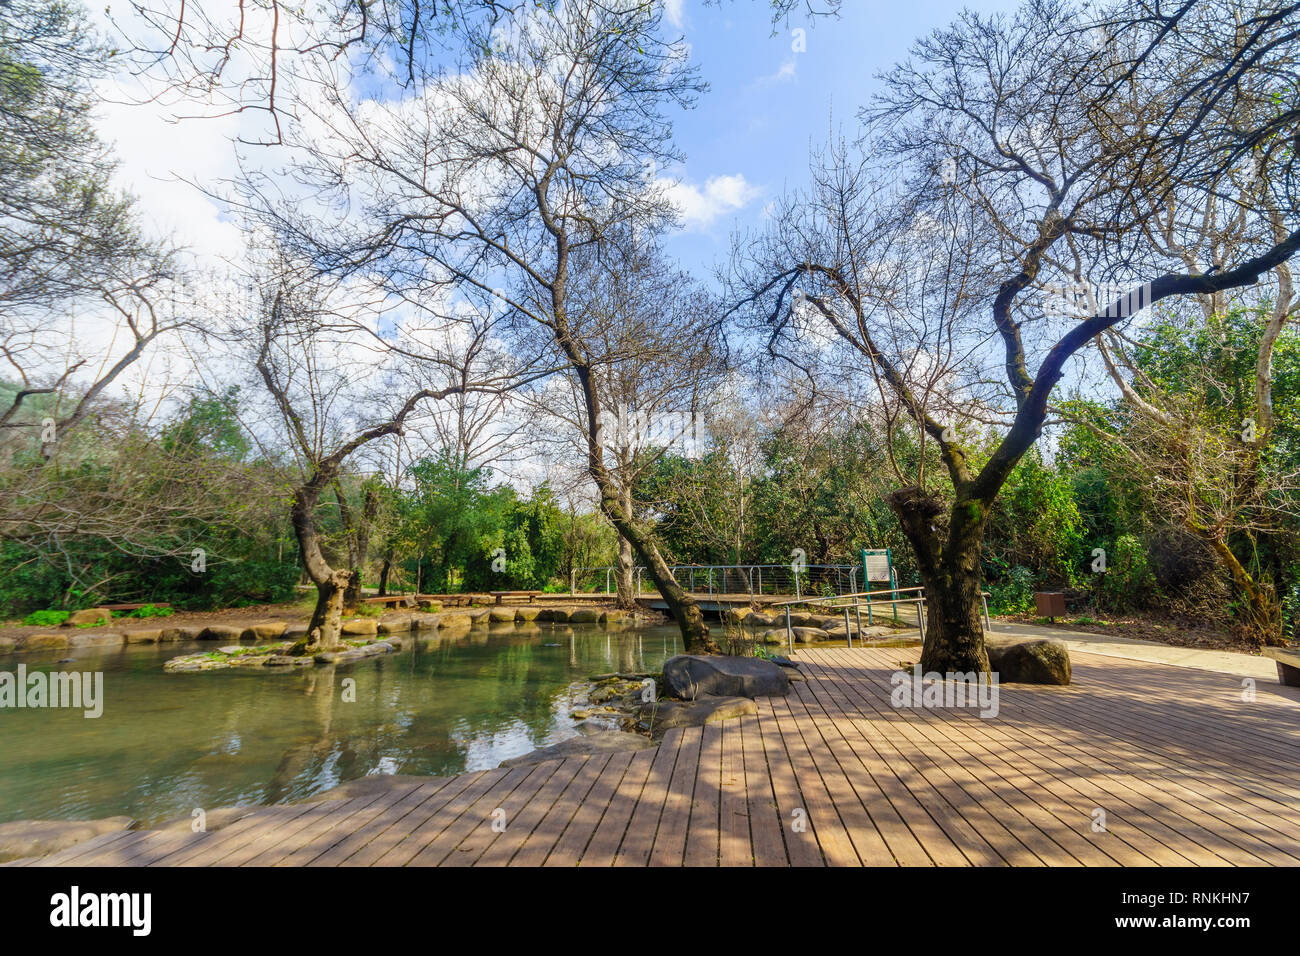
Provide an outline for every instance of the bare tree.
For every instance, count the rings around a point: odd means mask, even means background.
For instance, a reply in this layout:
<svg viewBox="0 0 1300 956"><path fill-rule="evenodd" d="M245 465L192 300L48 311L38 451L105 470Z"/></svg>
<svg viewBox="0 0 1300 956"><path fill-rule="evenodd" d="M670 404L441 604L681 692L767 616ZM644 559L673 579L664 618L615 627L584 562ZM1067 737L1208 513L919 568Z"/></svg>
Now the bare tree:
<svg viewBox="0 0 1300 956"><path fill-rule="evenodd" d="M325 221L267 201L274 184L253 178L250 201L288 242L333 274L379 276L391 294L410 298L455 286L459 295L486 297L517 332L514 347L526 365L546 356L548 364L571 366L582 394L588 468L600 492L602 510L634 548L680 622L689 647L704 647L706 630L698 606L674 580L646 527L629 519L605 460L602 428L605 410L579 315L570 306L575 262L593 265L627 253L619 248L673 220L674 210L652 171L675 160L663 111L668 104L689 105L701 85L686 64L686 48L664 39L658 5L571 0L554 8L533 8L492 30L480 24L467 24L459 47L467 52L457 74L416 70L409 96L393 101L356 100L345 79L322 65L312 77L319 92L301 105L302 125L284 129L284 140L308 158L299 171L326 201L336 197L345 211Z"/></svg>
<svg viewBox="0 0 1300 956"><path fill-rule="evenodd" d="M918 561L931 616L921 663L929 670L988 670L979 610L981 539L991 503L1046 423L1050 398L1074 354L1156 301L1249 286L1300 250L1293 204L1273 203L1287 212L1283 232L1243 244L1220 270L1200 271L1162 254L1143 229L1165 203L1207 193L1226 169L1246 164L1256 143L1278 167L1272 181L1280 197L1291 193L1295 160L1281 144L1294 134L1296 113L1275 96L1294 72L1293 4L1220 2L1185 4L1170 12L1155 4L1118 2L1096 12L1057 0L1032 0L1013 16L967 14L913 46L912 58L886 75L883 99L863 116L877 137L859 163L836 151L817 173L805 205L788 203L766 240L741 253L745 306L783 339L813 323L858 353L906 423L939 448L946 487L908 483L889 496ZM1043 313L1036 291L1071 279L1056 263L1078 249L1093 288L1121 289L1099 297L1101 307L1077 322ZM987 460L976 460L962 443L962 416L999 425L1002 437ZM791 316L805 306L809 317L803 327Z"/></svg>
<svg viewBox="0 0 1300 956"><path fill-rule="evenodd" d="M260 307L252 324L240 331L257 372L282 421L297 464L290 515L305 567L318 592L307 636L294 650L305 653L339 645L344 608L360 596L358 575L365 556L367 525L345 515L349 566L335 567L324 552L317 515L323 496L333 491L343 512L348 507L339 483L348 460L372 443L402 435L424 406L464 391L496 392L516 385L521 371L491 350L494 324L470 317L424 314L415 329L399 324L396 331L383 332L372 311L384 301L368 301L349 286L330 283L280 257L273 259L260 285ZM406 385L411 366L437 366L451 382L438 389ZM431 320L435 327L459 323L458 349L444 352L439 345L449 339L421 335Z"/></svg>

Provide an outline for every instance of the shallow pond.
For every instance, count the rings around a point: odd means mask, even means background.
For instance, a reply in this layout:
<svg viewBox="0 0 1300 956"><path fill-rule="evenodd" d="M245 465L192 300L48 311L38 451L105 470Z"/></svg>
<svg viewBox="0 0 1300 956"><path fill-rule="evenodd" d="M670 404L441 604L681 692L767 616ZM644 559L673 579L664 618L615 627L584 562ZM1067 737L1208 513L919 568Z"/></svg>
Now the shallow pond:
<svg viewBox="0 0 1300 956"><path fill-rule="evenodd" d="M206 649L206 645L181 644L23 654L0 658L0 670L14 671L21 661L29 671L103 671L104 711L97 719L71 709L0 709L0 822L22 819L84 819L126 814L147 825L190 815L193 809L297 800L369 773L440 775L495 767L503 760L575 735L570 684L598 672L653 670L682 648L676 627L606 629L600 626L504 625L441 636L410 638L401 652L348 665L258 672L236 669L200 673L164 674L160 667L167 658ZM355 678L355 702L344 702L345 678Z"/></svg>

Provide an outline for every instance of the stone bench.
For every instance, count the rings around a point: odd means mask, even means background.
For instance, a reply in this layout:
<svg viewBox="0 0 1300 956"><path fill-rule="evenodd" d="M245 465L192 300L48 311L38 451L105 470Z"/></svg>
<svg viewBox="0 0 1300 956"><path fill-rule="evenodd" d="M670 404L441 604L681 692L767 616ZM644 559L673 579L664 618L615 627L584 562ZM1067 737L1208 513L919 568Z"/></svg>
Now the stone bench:
<svg viewBox="0 0 1300 956"><path fill-rule="evenodd" d="M1268 647L1263 649L1262 655L1275 660L1279 682L1285 686L1300 687L1300 649Z"/></svg>

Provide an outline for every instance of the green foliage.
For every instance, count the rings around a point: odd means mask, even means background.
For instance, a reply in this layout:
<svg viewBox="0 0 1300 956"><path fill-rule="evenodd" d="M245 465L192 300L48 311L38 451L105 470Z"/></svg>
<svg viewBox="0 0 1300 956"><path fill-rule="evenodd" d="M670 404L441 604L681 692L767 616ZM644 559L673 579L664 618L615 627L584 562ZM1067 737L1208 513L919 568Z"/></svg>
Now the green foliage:
<svg viewBox="0 0 1300 956"><path fill-rule="evenodd" d="M153 604L147 604L142 607L129 612L125 616L144 619L158 617L168 617L175 613L174 609L167 607L159 607Z"/></svg>
<svg viewBox="0 0 1300 956"><path fill-rule="evenodd" d="M1035 606L1033 596L1035 589L1034 573L1028 567L1016 566L1008 569L995 580L986 580L986 588L989 593L988 603L990 613L1000 615L1023 614L1032 612Z"/></svg>
<svg viewBox="0 0 1300 956"><path fill-rule="evenodd" d="M62 625L70 616L71 612L66 610L48 609L33 612L21 620L24 625L50 627Z"/></svg>
<svg viewBox="0 0 1300 956"><path fill-rule="evenodd" d="M465 469L446 457L417 461L408 471L414 487L397 495L398 528L393 537L396 550L406 557L403 562L406 577L423 592L436 592L541 589L551 586L564 589L573 552L572 523L558 507L551 491L542 485L526 500L509 487L491 487L482 469Z"/></svg>
<svg viewBox="0 0 1300 956"><path fill-rule="evenodd" d="M1130 534L1123 534L1116 540L1112 550L1107 551L1106 572L1095 575L1097 603L1101 606L1112 611L1123 611L1141 607L1148 603L1157 591L1156 582L1148 561L1146 550L1138 539Z"/></svg>

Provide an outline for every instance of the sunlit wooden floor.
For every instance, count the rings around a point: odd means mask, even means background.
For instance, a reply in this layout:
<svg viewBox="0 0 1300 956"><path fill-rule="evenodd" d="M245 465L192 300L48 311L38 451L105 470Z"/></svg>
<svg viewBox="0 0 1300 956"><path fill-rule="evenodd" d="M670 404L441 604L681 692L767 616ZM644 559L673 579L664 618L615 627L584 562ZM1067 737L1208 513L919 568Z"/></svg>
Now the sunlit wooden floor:
<svg viewBox="0 0 1300 956"><path fill-rule="evenodd" d="M1294 865L1300 862L1300 690L1260 682L1254 701L1244 701L1239 677L1076 652L1072 687L1003 686L998 717L983 720L974 709L895 709L890 702L890 675L919 654L909 647L798 650L805 676L788 697L759 699L759 715L668 733L657 749L471 773L350 800L263 808L214 833L129 831L98 838L34 863L85 866L154 865L921 865Z"/></svg>

